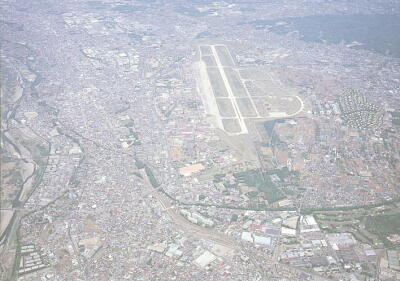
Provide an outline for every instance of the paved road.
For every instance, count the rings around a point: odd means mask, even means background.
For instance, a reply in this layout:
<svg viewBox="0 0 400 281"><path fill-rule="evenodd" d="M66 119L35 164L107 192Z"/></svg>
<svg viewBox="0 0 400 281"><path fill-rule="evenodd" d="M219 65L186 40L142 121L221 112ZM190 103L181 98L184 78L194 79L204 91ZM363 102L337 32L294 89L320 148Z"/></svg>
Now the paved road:
<svg viewBox="0 0 400 281"><path fill-rule="evenodd" d="M211 229L205 228L192 223L185 219L183 216L176 212L169 200L164 194L159 191L154 192L154 194L157 199L170 218L175 224L186 232L188 232L192 235L224 246L229 248L233 250L237 248L236 243L228 237ZM151 185L146 174L142 169L142 175L147 182L150 187Z"/></svg>
<svg viewBox="0 0 400 281"><path fill-rule="evenodd" d="M261 263L256 260L252 253L245 250L236 241L224 234L215 231L215 230L202 227L192 223L187 220L175 210L174 206L171 204L169 199L162 193L156 189L153 189L152 194L154 194L157 199L170 218L176 225L189 234L202 239L225 246L233 250L241 250L249 257L251 262L260 272L263 278L262 280L270 280L275 277L274 275L279 276L279 267L283 267L297 273L305 273L311 275L318 280L332 280L296 267L284 264L278 261L276 256L271 260L265 260ZM144 170L140 170L143 177L147 182L149 186L152 186ZM268 270L272 270L272 274L266 272Z"/></svg>

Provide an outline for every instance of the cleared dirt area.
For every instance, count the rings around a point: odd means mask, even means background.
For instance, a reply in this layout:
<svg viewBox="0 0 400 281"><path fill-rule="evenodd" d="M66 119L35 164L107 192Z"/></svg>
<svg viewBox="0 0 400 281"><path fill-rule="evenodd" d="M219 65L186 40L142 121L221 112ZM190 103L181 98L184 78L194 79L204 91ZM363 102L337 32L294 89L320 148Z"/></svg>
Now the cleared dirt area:
<svg viewBox="0 0 400 281"><path fill-rule="evenodd" d="M211 67L207 68L207 71L209 78L210 83L212 87L214 94L214 95L216 98L221 97L228 97L228 93L224 84L223 80L219 71L217 68L209 68Z"/></svg>
<svg viewBox="0 0 400 281"><path fill-rule="evenodd" d="M257 113L252 103L251 102L250 98L237 98L236 101L239 107L240 112L241 112L243 117L256 117L257 115Z"/></svg>
<svg viewBox="0 0 400 281"><path fill-rule="evenodd" d="M219 110L221 117L237 117L231 101L230 99L226 98L217 98L216 100Z"/></svg>
<svg viewBox="0 0 400 281"><path fill-rule="evenodd" d="M231 119L222 119L223 124L224 128L224 130L228 133L233 133L231 134L239 133L241 132L241 128L239 122L237 118L233 118Z"/></svg>

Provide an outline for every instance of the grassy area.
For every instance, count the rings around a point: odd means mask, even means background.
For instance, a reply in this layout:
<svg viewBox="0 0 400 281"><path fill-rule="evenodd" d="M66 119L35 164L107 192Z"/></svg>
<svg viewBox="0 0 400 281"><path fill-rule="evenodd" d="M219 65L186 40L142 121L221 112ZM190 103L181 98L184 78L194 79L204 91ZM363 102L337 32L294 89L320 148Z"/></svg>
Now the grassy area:
<svg viewBox="0 0 400 281"><path fill-rule="evenodd" d="M375 216L368 216L365 222L365 228L367 231L378 235L385 245L388 246L392 244L386 237L392 234L400 234L400 213L396 213L394 214L386 214Z"/></svg>
<svg viewBox="0 0 400 281"><path fill-rule="evenodd" d="M264 127L268 136L271 137L273 133L274 127L277 121L278 120L272 120L264 122Z"/></svg>
<svg viewBox="0 0 400 281"><path fill-rule="evenodd" d="M241 172L235 173L234 176L239 183L243 183L249 186L256 187L258 191L263 193L266 200L271 203L278 201L285 198L283 192L271 181L269 177L264 176L257 170L249 170Z"/></svg>
<svg viewBox="0 0 400 281"><path fill-rule="evenodd" d="M134 120L130 119L126 119L128 120L120 120L119 122L121 126L128 127L128 128L133 127L135 123L134 124Z"/></svg>
<svg viewBox="0 0 400 281"><path fill-rule="evenodd" d="M129 129L129 134L131 135L127 136L131 139L129 143L135 145L141 145L141 142L139 137L139 133L135 131L130 128Z"/></svg>
<svg viewBox="0 0 400 281"><path fill-rule="evenodd" d="M215 174L214 177L213 182L216 183L222 182L222 180L225 176L225 174Z"/></svg>
<svg viewBox="0 0 400 281"><path fill-rule="evenodd" d="M392 112L388 112L391 114L392 118L392 123L395 125L400 125L400 112L396 111Z"/></svg>
<svg viewBox="0 0 400 281"><path fill-rule="evenodd" d="M155 187L155 188L160 186L160 184L155 177L152 171L149 167L146 166L145 169L146 174L152 186Z"/></svg>
<svg viewBox="0 0 400 281"><path fill-rule="evenodd" d="M142 169L146 167L145 163L138 159L135 159L135 164L137 168L138 169Z"/></svg>
<svg viewBox="0 0 400 281"><path fill-rule="evenodd" d="M142 179L143 178L141 174L138 172L133 172L133 176L134 175Z"/></svg>
<svg viewBox="0 0 400 281"><path fill-rule="evenodd" d="M271 175L275 174L282 180L291 176L298 176L299 174L299 172L297 171L288 171L290 170L286 167L279 169L267 170L266 173L267 175Z"/></svg>
<svg viewBox="0 0 400 281"><path fill-rule="evenodd" d="M400 213L396 204L388 203L373 207L373 205L356 209L328 211L313 211L314 215L318 223L322 229L327 232L349 232L353 234L357 240L361 241L375 247L391 246L393 244L386 238L391 234L400 234Z"/></svg>
<svg viewBox="0 0 400 281"><path fill-rule="evenodd" d="M316 212L335 212L344 211L342 212L349 211L363 209L367 210L372 209L379 207L386 206L390 207L394 204L400 202L400 199L395 199L393 200L387 201L366 205L356 205L352 206L334 207L330 207L310 208L303 208L301 213L305 215L310 214Z"/></svg>
<svg viewBox="0 0 400 281"><path fill-rule="evenodd" d="M152 186L155 187L155 188L160 186L160 184L155 177L151 169L143 162L138 159L135 159L135 163L137 168L140 169L145 169L145 172Z"/></svg>
<svg viewBox="0 0 400 281"><path fill-rule="evenodd" d="M11 272L11 276L10 280L15 280L17 279L19 267L21 259L21 252L20 233L20 228L18 225L18 228L15 233L16 239L15 245L16 245L15 259L13 267Z"/></svg>

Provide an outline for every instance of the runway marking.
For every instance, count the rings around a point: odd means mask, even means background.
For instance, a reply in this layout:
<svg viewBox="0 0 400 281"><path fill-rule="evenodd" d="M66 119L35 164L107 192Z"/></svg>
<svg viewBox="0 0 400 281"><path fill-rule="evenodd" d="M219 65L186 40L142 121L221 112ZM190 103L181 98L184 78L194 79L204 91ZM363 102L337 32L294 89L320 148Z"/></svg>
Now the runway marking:
<svg viewBox="0 0 400 281"><path fill-rule="evenodd" d="M300 103L300 107L296 112L289 114L284 111L280 112L268 112L268 116L261 115L257 107L254 98L262 98L266 96L260 95L252 96L245 82L250 81L254 79L243 79L240 70L237 66L223 66L218 53L216 47L225 47L233 64L234 62L232 55L228 48L224 45L218 44L214 45L202 45L198 47L200 56L200 60L198 64L200 69L200 80L203 86L205 102L208 103L205 105L209 113L215 116L216 125L229 135L235 135L248 134L248 129L245 120L267 120L277 118L287 118L296 116L304 110L304 103L298 95L289 96L298 99ZM229 96L220 97L216 97L214 90L210 82L210 78L208 72L208 68L213 69L217 68L220 74L227 92ZM237 97L235 96L225 71L225 67L237 71L238 77L246 92L246 95L242 97ZM228 98L231 102L235 115L235 117L222 117L217 101L227 100ZM256 115L247 117L243 116L238 101L242 98L246 98L250 99L250 103ZM236 119L240 127L240 132L229 132L226 130L222 121L229 119ZM265 73L270 78L265 81L269 81L280 89L284 84L272 73ZM201 59L205 56L214 57L216 65L209 66ZM208 47L211 53L204 54L201 46Z"/></svg>
<svg viewBox="0 0 400 281"><path fill-rule="evenodd" d="M217 52L214 45L212 45L211 48L212 51L218 67L220 73L224 83L229 96L230 96L234 109L238 118L239 124L241 128L241 133L243 134L247 134L248 132L247 127L244 121L238 106L234 95L229 83Z"/></svg>

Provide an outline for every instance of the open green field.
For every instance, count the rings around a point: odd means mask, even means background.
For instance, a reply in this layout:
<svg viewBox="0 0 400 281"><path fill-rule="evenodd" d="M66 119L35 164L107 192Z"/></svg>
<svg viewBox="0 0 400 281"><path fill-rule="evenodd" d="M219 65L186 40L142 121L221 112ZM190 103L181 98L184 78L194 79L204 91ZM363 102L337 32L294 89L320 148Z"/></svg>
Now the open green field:
<svg viewBox="0 0 400 281"><path fill-rule="evenodd" d="M243 183L249 186L257 188L258 192L263 193L266 200L271 203L278 201L285 198L283 192L272 182L268 176L264 176L257 170L246 170L248 171L239 172L234 174L235 179L240 183Z"/></svg>
<svg viewBox="0 0 400 281"><path fill-rule="evenodd" d="M271 110L271 106L265 98L253 98L254 103L258 113L262 116L266 118Z"/></svg>
<svg viewBox="0 0 400 281"><path fill-rule="evenodd" d="M247 68L239 69L240 75L243 79L250 80L260 80L269 79L268 75L263 71L261 71L256 67L249 67Z"/></svg>
<svg viewBox="0 0 400 281"><path fill-rule="evenodd" d="M253 80L248 80L244 82L245 87L247 88L248 92L251 97L257 97L266 95L266 92L262 89L257 86L254 82Z"/></svg>
<svg viewBox="0 0 400 281"><path fill-rule="evenodd" d="M247 93L237 71L231 68L228 68L224 67L224 70L229 83L232 90L234 96L239 97L247 97Z"/></svg>
<svg viewBox="0 0 400 281"><path fill-rule="evenodd" d="M243 117L256 117L257 115L257 113L251 102L250 98L237 98L236 101L238 105L240 111Z"/></svg>
<svg viewBox="0 0 400 281"><path fill-rule="evenodd" d="M233 118L229 119L222 119L223 126L226 132L231 133L239 133L241 132L241 128L239 122L237 118Z"/></svg>
<svg viewBox="0 0 400 281"><path fill-rule="evenodd" d="M301 105L298 99L294 97L286 96L281 96L277 97L266 97L265 99L268 104L270 104L274 111L278 111L285 112L288 114L294 113L295 112L299 109Z"/></svg>
<svg viewBox="0 0 400 281"><path fill-rule="evenodd" d="M289 115L294 113L300 109L301 105L300 101L296 97L292 96L282 96L278 97L274 96L267 96L261 97L253 98L254 103L259 114L264 117L268 117L270 113L279 112L283 112Z"/></svg>
<svg viewBox="0 0 400 281"><path fill-rule="evenodd" d="M258 92L263 96L268 95L272 95L277 96L282 95L283 90L282 89L277 83L268 77L267 77L263 80L253 80L252 82L255 88L260 89Z"/></svg>
<svg viewBox="0 0 400 281"><path fill-rule="evenodd" d="M385 214L374 216L368 216L365 221L365 230L378 236L383 243L388 246L392 244L388 239L389 236L395 234L400 234L400 212L389 214Z"/></svg>
<svg viewBox="0 0 400 281"><path fill-rule="evenodd" d="M351 232L358 240L376 247L380 247L385 246L389 247L394 244L387 238L391 235L400 233L400 212L395 204L387 205L369 208L368 207L356 209L331 211L315 211L314 215L321 228L328 232Z"/></svg>
<svg viewBox="0 0 400 281"><path fill-rule="evenodd" d="M216 100L221 117L236 117L236 114L232 104L231 100L227 98L217 98Z"/></svg>
<svg viewBox="0 0 400 281"><path fill-rule="evenodd" d="M400 125L400 112L392 111L394 112L388 112L391 114L392 118L392 123L395 125Z"/></svg>
<svg viewBox="0 0 400 281"><path fill-rule="evenodd" d="M204 61L208 68L210 66L213 67L211 66L216 66L216 62L214 56L202 56L202 60Z"/></svg>
<svg viewBox="0 0 400 281"><path fill-rule="evenodd" d="M220 73L218 69L216 68L208 67L207 70L208 75L210 83L212 87L214 94L214 95L216 98L221 97L228 97L228 93L226 89Z"/></svg>

